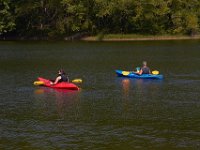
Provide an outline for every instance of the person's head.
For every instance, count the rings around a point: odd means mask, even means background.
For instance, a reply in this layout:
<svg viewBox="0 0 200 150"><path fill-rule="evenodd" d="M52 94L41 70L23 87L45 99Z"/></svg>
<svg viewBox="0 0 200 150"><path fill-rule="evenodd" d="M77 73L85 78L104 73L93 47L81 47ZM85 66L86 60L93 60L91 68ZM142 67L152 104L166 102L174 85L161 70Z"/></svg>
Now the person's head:
<svg viewBox="0 0 200 150"><path fill-rule="evenodd" d="M147 66L147 62L145 61L143 61L143 66Z"/></svg>
<svg viewBox="0 0 200 150"><path fill-rule="evenodd" d="M61 68L58 72L59 75L65 74L64 70L62 69Z"/></svg>

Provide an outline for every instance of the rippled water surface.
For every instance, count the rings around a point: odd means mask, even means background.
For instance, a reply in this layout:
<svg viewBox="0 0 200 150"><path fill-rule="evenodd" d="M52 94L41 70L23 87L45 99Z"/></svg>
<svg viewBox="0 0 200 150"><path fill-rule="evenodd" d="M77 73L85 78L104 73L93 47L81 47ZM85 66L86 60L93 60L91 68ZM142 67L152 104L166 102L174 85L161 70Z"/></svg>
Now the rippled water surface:
<svg viewBox="0 0 200 150"><path fill-rule="evenodd" d="M28 149L136 149L200 149L200 41L179 41L133 42L0 42L0 141L0 149L15 149L19 148ZM56 73L59 68L64 68L69 75L71 80L77 78L83 78L83 83L78 85L81 87L81 91L74 91L58 90L42 87L37 87L32 84L39 76L52 79L56 77ZM115 76L115 69L131 70L140 65L143 60L147 60L152 70L159 70L164 76L165 80L148 80L121 78Z"/></svg>

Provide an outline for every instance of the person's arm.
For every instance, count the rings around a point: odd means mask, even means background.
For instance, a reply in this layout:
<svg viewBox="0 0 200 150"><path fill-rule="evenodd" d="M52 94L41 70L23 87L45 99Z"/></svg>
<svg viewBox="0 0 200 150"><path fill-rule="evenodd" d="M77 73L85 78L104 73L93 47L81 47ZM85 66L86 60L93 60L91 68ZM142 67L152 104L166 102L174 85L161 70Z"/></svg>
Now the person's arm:
<svg viewBox="0 0 200 150"><path fill-rule="evenodd" d="M141 75L143 72L143 70L141 69L138 74Z"/></svg>
<svg viewBox="0 0 200 150"><path fill-rule="evenodd" d="M58 81L62 78L60 76L56 78L56 80L52 83L53 85L58 83Z"/></svg>

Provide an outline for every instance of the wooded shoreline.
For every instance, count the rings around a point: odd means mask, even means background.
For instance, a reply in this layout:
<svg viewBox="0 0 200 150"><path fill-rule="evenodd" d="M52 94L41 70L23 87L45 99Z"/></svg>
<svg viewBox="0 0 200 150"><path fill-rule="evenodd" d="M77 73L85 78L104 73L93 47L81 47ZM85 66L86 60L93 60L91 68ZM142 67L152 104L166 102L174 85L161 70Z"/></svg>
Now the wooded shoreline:
<svg viewBox="0 0 200 150"><path fill-rule="evenodd" d="M200 40L200 35L192 36L188 36L184 35L180 36L180 35L178 36L172 35L164 36L161 35L157 36L159 35L152 36L154 35L138 36L139 37L135 36L134 37L128 36L127 38L127 35L120 36L116 35L118 36L112 35L111 37L106 35L101 39L100 39L96 36L91 36L80 39L83 41L151 41L168 40Z"/></svg>
<svg viewBox="0 0 200 150"><path fill-rule="evenodd" d="M24 1L20 0L16 1L12 0L3 0L0 4L0 39L8 39L13 40L17 39L26 40L64 40L62 39L71 40L84 39L81 33L87 33L87 36L97 35L98 40L106 39L119 40L117 39L147 40L155 39L154 36L165 35L187 35L192 37L200 33L200 0L195 0L191 1L185 0L128 0L80 0L76 1L72 0L54 0L50 1L44 0L34 0ZM128 37L118 38L117 36L107 38L103 36L105 34L123 34L125 35L130 34L145 35L145 37ZM175 39L170 37L164 39ZM148 35L153 36L153 38L148 36ZM90 37L89 40L94 39ZM146 39L146 34L148 38ZM162 39L164 37L158 39Z"/></svg>
<svg viewBox="0 0 200 150"><path fill-rule="evenodd" d="M137 35L123 34L122 35L118 34L109 34L107 35L102 36L104 37L99 37L99 35L93 36L86 36L78 38L65 37L61 38L57 38L53 39L48 37L33 37L29 38L21 37L4 37L6 38L0 37L0 41L117 41L115 42L120 41L156 41L173 40L200 40L200 35L191 36L183 35Z"/></svg>

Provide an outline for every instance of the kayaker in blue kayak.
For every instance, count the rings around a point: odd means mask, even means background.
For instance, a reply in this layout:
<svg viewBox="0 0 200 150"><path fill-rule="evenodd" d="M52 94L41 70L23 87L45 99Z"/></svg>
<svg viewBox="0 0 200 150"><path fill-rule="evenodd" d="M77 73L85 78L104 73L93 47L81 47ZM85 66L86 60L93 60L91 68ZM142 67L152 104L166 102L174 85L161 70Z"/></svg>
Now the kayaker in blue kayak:
<svg viewBox="0 0 200 150"><path fill-rule="evenodd" d="M63 69L61 69L58 71L58 75L54 82L51 82L52 86L54 84L56 84L60 82L69 82L69 78L68 77L65 73Z"/></svg>
<svg viewBox="0 0 200 150"><path fill-rule="evenodd" d="M151 74L150 68L147 66L147 62L145 61L143 61L143 66L138 73L139 75L146 74Z"/></svg>

